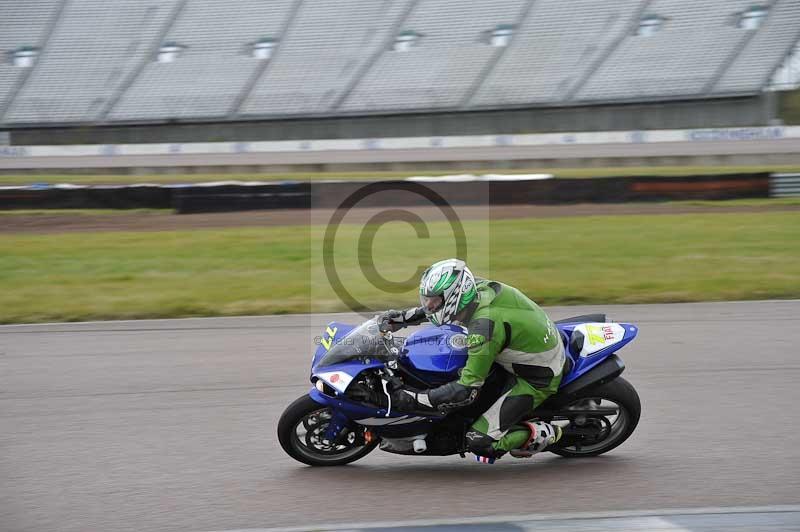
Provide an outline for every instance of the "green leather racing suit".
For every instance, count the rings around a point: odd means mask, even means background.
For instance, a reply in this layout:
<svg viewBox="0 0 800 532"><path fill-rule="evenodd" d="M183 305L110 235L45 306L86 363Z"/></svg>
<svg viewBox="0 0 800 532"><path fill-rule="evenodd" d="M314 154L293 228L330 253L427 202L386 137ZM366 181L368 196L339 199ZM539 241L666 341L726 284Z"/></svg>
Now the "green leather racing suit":
<svg viewBox="0 0 800 532"><path fill-rule="evenodd" d="M514 287L493 281L477 280L478 299L466 311L468 358L458 380L434 389L414 393L406 391L419 405L435 408L462 407L474 401L495 363L510 374L504 383L500 398L475 421L466 435L469 450L477 455L495 457L526 444L530 434L529 428L516 425L547 398L558 390L566 358L563 342L553 322L539 306ZM406 313L405 324L421 323L420 311Z"/></svg>

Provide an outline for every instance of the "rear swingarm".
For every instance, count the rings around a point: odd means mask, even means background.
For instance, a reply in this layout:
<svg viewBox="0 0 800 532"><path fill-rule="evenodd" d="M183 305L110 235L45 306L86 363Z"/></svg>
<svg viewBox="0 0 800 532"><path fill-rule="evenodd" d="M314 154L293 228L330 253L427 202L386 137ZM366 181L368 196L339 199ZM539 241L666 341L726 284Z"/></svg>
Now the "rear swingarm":
<svg viewBox="0 0 800 532"><path fill-rule="evenodd" d="M619 412L618 408L591 408L589 409L580 409L558 410L549 411L547 410L537 410L532 413L530 418L538 418L546 420L560 419L571 419L581 415L593 417L601 416L600 417L617 415Z"/></svg>

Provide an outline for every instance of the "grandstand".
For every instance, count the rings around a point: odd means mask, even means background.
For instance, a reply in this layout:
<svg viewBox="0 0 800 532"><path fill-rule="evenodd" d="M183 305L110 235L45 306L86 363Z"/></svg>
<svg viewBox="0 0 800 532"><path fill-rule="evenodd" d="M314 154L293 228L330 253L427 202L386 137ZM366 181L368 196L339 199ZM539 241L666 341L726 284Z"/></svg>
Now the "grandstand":
<svg viewBox="0 0 800 532"><path fill-rule="evenodd" d="M772 116L760 112L762 95L774 72L790 57L800 38L800 0L597 0L271 0L6 0L0 4L0 44L7 59L0 67L0 127L10 131L73 126L240 122L408 115L407 119L514 109L561 109L570 125L581 120L566 108L611 109L613 105L682 102L686 123L663 123L663 127L698 127L691 120L712 120L707 125L764 125ZM722 114L698 116L691 102L731 101ZM516 124L516 132L543 130L532 113L526 124ZM615 129L614 124L599 124L600 129Z"/></svg>
<svg viewBox="0 0 800 532"><path fill-rule="evenodd" d="M277 35L282 29L291 13L293 0L280 0L268 2L253 0L238 2L235 10L219 0L198 0L186 3L161 41L178 43L186 48L177 60L170 62L149 61L109 113L108 118L112 120L130 120L207 117L225 118L238 102L239 95L245 90L250 79L259 71L262 61L243 52L249 43L264 35Z"/></svg>

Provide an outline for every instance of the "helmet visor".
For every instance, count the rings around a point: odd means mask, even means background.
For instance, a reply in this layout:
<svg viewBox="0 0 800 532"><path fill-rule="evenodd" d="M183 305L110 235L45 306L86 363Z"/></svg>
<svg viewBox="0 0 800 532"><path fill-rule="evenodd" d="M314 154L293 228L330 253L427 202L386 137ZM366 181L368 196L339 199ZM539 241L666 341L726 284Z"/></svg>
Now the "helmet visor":
<svg viewBox="0 0 800 532"><path fill-rule="evenodd" d="M442 295L435 295L431 296L421 295L420 298L421 305L423 309L426 314L431 314L436 312L442 308L444 300Z"/></svg>

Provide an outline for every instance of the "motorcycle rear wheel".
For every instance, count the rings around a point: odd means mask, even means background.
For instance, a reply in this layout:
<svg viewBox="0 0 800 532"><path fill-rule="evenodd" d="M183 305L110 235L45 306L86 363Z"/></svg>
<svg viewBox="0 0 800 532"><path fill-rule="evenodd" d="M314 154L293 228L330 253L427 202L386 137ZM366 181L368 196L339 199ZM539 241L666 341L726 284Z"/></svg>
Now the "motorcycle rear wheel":
<svg viewBox="0 0 800 532"><path fill-rule="evenodd" d="M585 415L584 423L594 423L604 425L600 433L605 435L600 440L578 443L560 442L547 450L562 457L576 458L596 456L610 451L620 445L630 437L638 424L641 413L641 405L639 396L634 387L626 380L621 377L617 378L602 385L578 392L576 398L563 410L567 410L571 407L582 408L594 401L597 408L606 409L615 404L619 413L615 416L599 416L595 418ZM576 418L571 418L570 426L576 425ZM558 420L561 416L556 416L555 422L563 426Z"/></svg>
<svg viewBox="0 0 800 532"><path fill-rule="evenodd" d="M373 450L379 443L378 439L366 444L356 444L357 439L353 437L353 441L347 440L337 445L323 443L323 435L331 415L331 409L320 404L306 394L289 405L280 418L277 431L280 444L284 451L297 461L313 466L339 466L353 462L365 456Z"/></svg>

